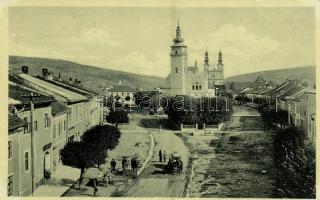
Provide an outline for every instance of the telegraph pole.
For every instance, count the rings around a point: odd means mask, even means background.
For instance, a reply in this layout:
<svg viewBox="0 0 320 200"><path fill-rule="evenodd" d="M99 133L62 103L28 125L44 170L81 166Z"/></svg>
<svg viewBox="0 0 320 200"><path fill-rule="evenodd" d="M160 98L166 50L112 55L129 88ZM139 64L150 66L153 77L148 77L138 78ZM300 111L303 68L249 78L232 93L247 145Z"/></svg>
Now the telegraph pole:
<svg viewBox="0 0 320 200"><path fill-rule="evenodd" d="M33 120L34 102L34 98L40 96L39 94L35 94L32 92L28 95L22 95L22 97L29 98L30 100L30 121L31 139L31 180L32 196L34 192L35 191L34 182L34 148L34 137Z"/></svg>

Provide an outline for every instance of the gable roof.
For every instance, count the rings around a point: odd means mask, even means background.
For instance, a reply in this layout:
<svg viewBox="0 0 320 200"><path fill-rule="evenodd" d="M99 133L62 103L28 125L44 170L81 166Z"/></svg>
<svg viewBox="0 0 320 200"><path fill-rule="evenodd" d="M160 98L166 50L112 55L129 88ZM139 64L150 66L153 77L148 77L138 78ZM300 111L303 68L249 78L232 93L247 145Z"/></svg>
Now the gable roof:
<svg viewBox="0 0 320 200"><path fill-rule="evenodd" d="M263 78L260 74L254 82L266 82L264 78Z"/></svg>
<svg viewBox="0 0 320 200"><path fill-rule="evenodd" d="M17 116L13 114L10 114L9 112L8 117L8 125L9 131L22 127L26 125L26 122L21 119Z"/></svg>
<svg viewBox="0 0 320 200"><path fill-rule="evenodd" d="M47 96L39 93L35 93L34 90L30 89L30 90L25 87L21 87L18 85L11 85L10 83L9 88L9 104L12 105L16 104L29 105L30 103L30 99L28 96L32 95L30 94L32 93L36 95L36 96L33 101L35 105L46 103L50 103L54 100L53 97Z"/></svg>
<svg viewBox="0 0 320 200"><path fill-rule="evenodd" d="M110 92L135 92L138 91L126 85L114 85L110 90Z"/></svg>
<svg viewBox="0 0 320 200"><path fill-rule="evenodd" d="M52 115L55 116L66 113L69 111L71 111L69 110L71 109L66 106L58 102L52 102L51 107Z"/></svg>
<svg viewBox="0 0 320 200"><path fill-rule="evenodd" d="M19 76L26 80L27 81L38 86L39 87L45 90L47 90L66 99L69 102L74 102L87 100L87 97L64 88L48 82L35 77L31 76L27 74L20 74Z"/></svg>

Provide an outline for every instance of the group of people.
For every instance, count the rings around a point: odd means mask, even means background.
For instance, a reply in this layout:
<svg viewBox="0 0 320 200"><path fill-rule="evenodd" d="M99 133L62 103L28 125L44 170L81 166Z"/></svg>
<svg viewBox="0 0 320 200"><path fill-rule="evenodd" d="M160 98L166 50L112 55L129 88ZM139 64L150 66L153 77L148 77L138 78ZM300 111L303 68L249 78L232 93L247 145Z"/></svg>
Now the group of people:
<svg viewBox="0 0 320 200"><path fill-rule="evenodd" d="M159 162L163 162L166 163L167 157L166 151L164 149L163 153L161 149L159 151Z"/></svg>
<svg viewBox="0 0 320 200"><path fill-rule="evenodd" d="M134 175L136 178L137 174L138 162L137 156L133 156L131 159L130 163L131 165L131 171ZM124 155L121 162L122 166L122 170L123 174L127 174L128 164L127 156L126 158ZM116 167L117 163L116 163L115 159L112 159L110 163L111 167L111 171L112 173L116 172Z"/></svg>

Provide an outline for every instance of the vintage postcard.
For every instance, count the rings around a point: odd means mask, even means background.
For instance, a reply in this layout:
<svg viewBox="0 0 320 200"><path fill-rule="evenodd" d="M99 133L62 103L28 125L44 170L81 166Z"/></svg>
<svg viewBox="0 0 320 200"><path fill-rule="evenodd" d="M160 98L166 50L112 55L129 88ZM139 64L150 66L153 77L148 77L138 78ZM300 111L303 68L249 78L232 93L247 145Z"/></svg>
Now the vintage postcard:
<svg viewBox="0 0 320 200"><path fill-rule="evenodd" d="M4 198L15 197L72 197L93 198L97 197L226 198L291 198L316 199L317 83L316 79L317 45L319 41L317 1L231 1L93 1L35 1L15 2L5 1L1 4L8 38L2 42L7 50L2 68L3 83L3 108L1 145L3 149L1 194Z"/></svg>

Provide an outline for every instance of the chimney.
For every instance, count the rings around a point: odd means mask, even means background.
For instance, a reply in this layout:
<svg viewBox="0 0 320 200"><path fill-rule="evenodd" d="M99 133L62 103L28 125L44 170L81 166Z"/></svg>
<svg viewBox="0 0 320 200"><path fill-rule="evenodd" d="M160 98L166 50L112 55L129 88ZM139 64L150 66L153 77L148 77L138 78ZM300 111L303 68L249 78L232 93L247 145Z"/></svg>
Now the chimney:
<svg viewBox="0 0 320 200"><path fill-rule="evenodd" d="M62 79L61 74L60 72L58 76L58 81L60 81L61 83Z"/></svg>
<svg viewBox="0 0 320 200"><path fill-rule="evenodd" d="M28 74L28 66L22 66L21 69L24 74Z"/></svg>
<svg viewBox="0 0 320 200"><path fill-rule="evenodd" d="M49 80L53 80L53 73L51 72L49 72L47 78Z"/></svg>
<svg viewBox="0 0 320 200"><path fill-rule="evenodd" d="M42 76L46 81L48 78L48 69L47 68L43 68L42 71Z"/></svg>

